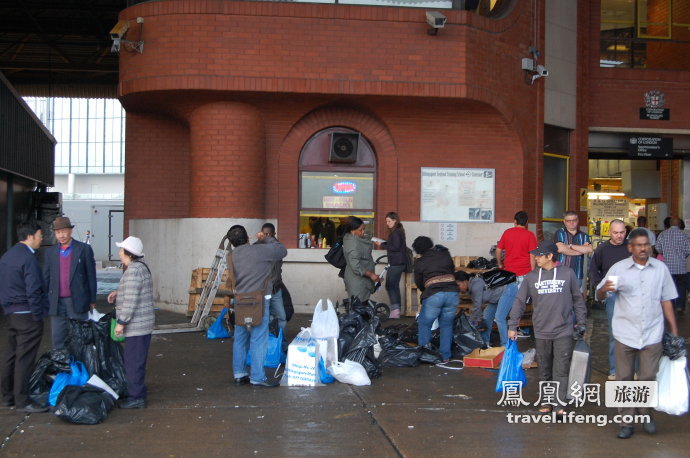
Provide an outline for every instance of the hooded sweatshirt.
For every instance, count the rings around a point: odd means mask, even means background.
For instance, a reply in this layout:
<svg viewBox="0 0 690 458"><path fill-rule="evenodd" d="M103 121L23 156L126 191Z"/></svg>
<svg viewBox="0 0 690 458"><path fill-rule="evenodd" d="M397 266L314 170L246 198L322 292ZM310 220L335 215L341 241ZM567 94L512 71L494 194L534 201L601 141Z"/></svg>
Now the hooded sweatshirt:
<svg viewBox="0 0 690 458"><path fill-rule="evenodd" d="M554 339L572 336L574 331L574 315L578 325L585 325L586 319L586 308L575 273L571 268L562 266L549 270L537 268L527 274L517 294L511 310L508 326L510 330L516 330L520 319L525 309L527 297L531 297L533 304L532 320L534 328L535 337L542 339Z"/></svg>

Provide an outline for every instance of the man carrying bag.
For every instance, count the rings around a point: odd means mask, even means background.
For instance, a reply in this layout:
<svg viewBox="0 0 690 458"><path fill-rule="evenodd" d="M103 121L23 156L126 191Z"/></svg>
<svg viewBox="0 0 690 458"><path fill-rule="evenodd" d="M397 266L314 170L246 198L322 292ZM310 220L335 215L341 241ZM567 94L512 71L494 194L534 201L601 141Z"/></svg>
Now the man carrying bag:
<svg viewBox="0 0 690 458"><path fill-rule="evenodd" d="M280 242L262 232L257 233L258 243L251 245L245 228L240 225L234 225L228 233L229 240L234 248L228 268L232 269L230 277L234 279L235 285L236 301L242 299L243 304L235 304L238 306L251 308L251 297L256 296L260 302L263 292L263 313L260 320L253 316L250 325L245 326L246 322L236 319L233 349L233 372L235 384L240 385L250 383L256 387L269 387L278 386L278 383L267 380L264 369L264 364L268 343L269 309L272 287L269 280L275 264L287 255L287 250ZM250 374L247 370L246 360L248 351L252 362Z"/></svg>

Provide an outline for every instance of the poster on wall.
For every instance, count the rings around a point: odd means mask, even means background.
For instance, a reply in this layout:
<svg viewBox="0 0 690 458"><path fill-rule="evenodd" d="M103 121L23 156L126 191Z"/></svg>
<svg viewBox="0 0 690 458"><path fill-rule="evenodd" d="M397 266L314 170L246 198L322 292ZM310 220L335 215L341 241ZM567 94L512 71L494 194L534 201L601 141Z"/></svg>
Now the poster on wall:
<svg viewBox="0 0 690 458"><path fill-rule="evenodd" d="M421 168L421 211L420 220L424 222L470 222L493 223L495 215L495 169L457 168Z"/></svg>

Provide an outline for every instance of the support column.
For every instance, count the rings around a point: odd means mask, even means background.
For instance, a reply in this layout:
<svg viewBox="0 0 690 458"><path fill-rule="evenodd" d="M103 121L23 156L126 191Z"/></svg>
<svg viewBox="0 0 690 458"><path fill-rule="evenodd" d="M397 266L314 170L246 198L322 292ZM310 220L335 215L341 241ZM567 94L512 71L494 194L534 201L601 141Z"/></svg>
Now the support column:
<svg viewBox="0 0 690 458"><path fill-rule="evenodd" d="M218 102L208 104L194 110L189 117L191 136L191 144L190 217L237 218L264 218L265 163L266 159L263 124L258 110L249 105L231 102Z"/></svg>

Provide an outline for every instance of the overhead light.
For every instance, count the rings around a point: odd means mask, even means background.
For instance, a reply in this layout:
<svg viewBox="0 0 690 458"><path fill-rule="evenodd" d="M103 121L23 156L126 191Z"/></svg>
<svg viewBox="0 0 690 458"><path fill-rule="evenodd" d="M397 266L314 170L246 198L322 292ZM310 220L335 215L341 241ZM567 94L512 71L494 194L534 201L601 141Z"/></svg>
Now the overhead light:
<svg viewBox="0 0 690 458"><path fill-rule="evenodd" d="M630 49L627 45L623 44L613 44L607 47L607 51L613 51L626 52L630 50Z"/></svg>
<svg viewBox="0 0 690 458"><path fill-rule="evenodd" d="M606 200L611 198L612 197L625 197L625 193L619 192L588 192L587 194L589 199L595 199Z"/></svg>

